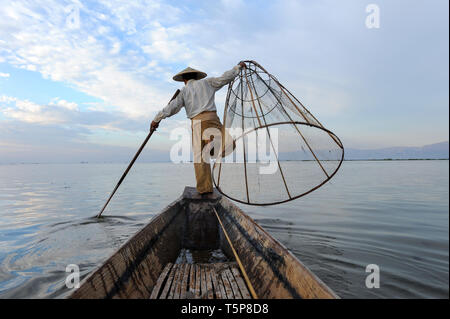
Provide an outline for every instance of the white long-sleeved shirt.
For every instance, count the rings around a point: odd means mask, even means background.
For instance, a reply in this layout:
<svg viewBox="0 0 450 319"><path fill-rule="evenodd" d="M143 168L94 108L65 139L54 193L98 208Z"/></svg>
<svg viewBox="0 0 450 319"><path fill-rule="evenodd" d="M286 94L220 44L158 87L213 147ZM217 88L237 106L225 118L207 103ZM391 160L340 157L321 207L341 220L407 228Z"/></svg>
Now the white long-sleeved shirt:
<svg viewBox="0 0 450 319"><path fill-rule="evenodd" d="M217 91L230 82L239 74L240 66L238 65L226 72L221 77L210 77L199 80L190 79L187 83L181 90L177 97L173 100L155 116L154 121L158 122L167 117L169 117L179 112L184 105L187 117L192 118L204 111L216 111L215 101L214 103L215 93Z"/></svg>

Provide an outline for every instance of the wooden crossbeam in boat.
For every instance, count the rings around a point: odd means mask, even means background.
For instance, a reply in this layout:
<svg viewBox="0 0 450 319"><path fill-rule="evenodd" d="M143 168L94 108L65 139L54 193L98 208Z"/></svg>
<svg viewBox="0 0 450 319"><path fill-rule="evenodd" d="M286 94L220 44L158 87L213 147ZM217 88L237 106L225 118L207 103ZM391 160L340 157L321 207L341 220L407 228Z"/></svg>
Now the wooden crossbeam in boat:
<svg viewBox="0 0 450 319"><path fill-rule="evenodd" d="M239 286L239 291L240 291L242 295L242 299L251 299L251 296L243 279L240 275L240 273L238 269L234 267L231 267L231 270L233 274L238 286Z"/></svg>
<svg viewBox="0 0 450 319"><path fill-rule="evenodd" d="M195 265L196 269L195 285L196 289L195 292L195 297L196 299L199 298L201 290L200 287L201 289L200 281L201 283L201 272L200 267L199 265ZM192 279L193 281L193 278Z"/></svg>
<svg viewBox="0 0 450 319"><path fill-rule="evenodd" d="M150 299L251 299L251 296L238 268L236 263L231 263L198 264L167 264L164 268L153 289Z"/></svg>
<svg viewBox="0 0 450 319"><path fill-rule="evenodd" d="M172 263L168 263L165 267L163 271L158 279L150 297L150 299L156 299L157 297L156 292L157 294L160 290L164 282L164 280L167 276L172 268L173 264Z"/></svg>

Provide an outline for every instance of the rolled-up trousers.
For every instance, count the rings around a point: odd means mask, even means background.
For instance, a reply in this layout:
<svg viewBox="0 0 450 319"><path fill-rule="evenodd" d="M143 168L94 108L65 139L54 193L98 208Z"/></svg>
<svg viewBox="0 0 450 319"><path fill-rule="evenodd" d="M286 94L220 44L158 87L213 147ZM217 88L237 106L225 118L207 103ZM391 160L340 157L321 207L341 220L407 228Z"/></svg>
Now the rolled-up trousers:
<svg viewBox="0 0 450 319"><path fill-rule="evenodd" d="M210 160L213 157L218 157L218 155L222 153L222 157L225 157L233 151L235 147L235 143L232 138L223 127L217 114L215 111L205 111L192 118L192 134L193 158L196 181L197 185L196 186L198 192L202 194L212 192L213 188Z"/></svg>

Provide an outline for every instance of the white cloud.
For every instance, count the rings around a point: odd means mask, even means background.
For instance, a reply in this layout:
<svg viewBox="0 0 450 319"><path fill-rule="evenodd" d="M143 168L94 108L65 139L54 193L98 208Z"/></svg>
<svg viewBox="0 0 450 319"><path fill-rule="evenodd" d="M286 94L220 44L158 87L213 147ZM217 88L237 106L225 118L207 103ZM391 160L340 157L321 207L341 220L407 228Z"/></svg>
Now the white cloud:
<svg viewBox="0 0 450 319"><path fill-rule="evenodd" d="M220 72L232 66L226 62L219 62L218 57L224 53L215 49L221 43L227 40L216 36L218 24L211 18L212 28L208 30L204 25L205 21L180 20L183 13L182 9L168 5L161 1L137 1L129 2L104 0L89 6L78 4L80 11L80 21L79 28L67 28L67 4L54 0L36 0L24 2L16 1L6 3L0 13L0 38L4 39L0 53L0 57L16 67L39 72L47 79L66 83L85 93L103 100L103 105L122 112L128 117L149 119L165 105L176 85L171 78L179 67L173 68L172 63L204 68L212 66Z"/></svg>
<svg viewBox="0 0 450 319"><path fill-rule="evenodd" d="M165 16L161 11L177 13L178 10L157 1L152 2L142 1L130 3L105 1L100 3L97 10L81 7L80 29L69 29L65 27L67 14L65 5L57 1L42 1L36 0L25 3L17 2L10 2L4 5L0 14L1 25L0 30L0 37L4 39L0 56L15 67L38 71L46 78L56 81L65 82L92 96L100 98L108 105L121 111L129 117L143 117L150 118L152 114L161 109L171 90L158 83L154 84L156 79L148 75L154 65L150 63L134 42L135 29L147 25L156 15ZM131 38L120 41L117 37L110 36L111 30L127 31ZM168 46L162 41L155 44L155 53L170 49L174 45L170 40Z"/></svg>
<svg viewBox="0 0 450 319"><path fill-rule="evenodd" d="M263 5L237 0L222 0L221 4L204 0L200 5L189 2L172 6L161 0L145 1L103 0L80 4L80 28L67 28L67 5L73 1L44 0L4 1L0 12L0 62L40 73L47 79L64 83L102 101L89 106L88 111L101 115L103 122L94 124L105 128L132 127L132 123L147 121L164 106L178 84L170 80L173 74L188 65L201 69L213 76L221 74L242 59L255 59L272 73L322 121L322 117L332 118L331 129L340 124L342 129L348 126L337 121L338 115L365 121L368 115L352 114L355 109L363 109L370 102L384 108L378 112L377 119L384 119L383 113L391 112L399 101L416 105L416 119L422 118L420 98L432 97L437 82L443 84L439 91L447 99L443 102L429 103L448 110L448 73L442 72L441 64L448 65L447 60L439 58L447 52L448 40L440 39L439 24L428 11L427 17L405 29L400 29L393 23L385 28L389 33L366 33L364 26L364 5L351 3L339 4L329 0L315 2L283 1L267 2ZM44 106L28 101L19 101L17 105L0 105L0 112L9 112L7 116L31 122L66 121L69 113L73 118L70 123L94 121L86 118L79 106L60 98ZM415 50L417 30L421 36L422 47L434 47L439 49L424 52ZM418 56L422 60L423 75L419 77L413 66ZM427 60L435 61L443 80L439 81ZM386 78L396 83L395 93L389 96ZM401 1L397 4L389 4L400 17L404 5ZM216 97L220 110L226 90L222 90ZM119 111L122 117L134 122L116 122ZM397 112L396 122L404 120L404 112ZM413 92L408 101L399 92ZM418 14L404 14L405 18L414 19ZM434 85L422 90L420 83ZM433 7L436 11L439 6L429 5L423 8Z"/></svg>
<svg viewBox="0 0 450 319"><path fill-rule="evenodd" d="M69 102L65 100L57 98L55 98L48 104L51 105L64 108L69 110L76 111L78 110L78 104L74 102Z"/></svg>
<svg viewBox="0 0 450 319"><path fill-rule="evenodd" d="M77 103L64 100L57 97L50 100L48 104L40 104L27 100L23 100L15 97L4 95L0 95L0 113L3 117L1 126L12 121L18 125L24 123L34 128L41 127L45 131L44 127L52 127L56 129L61 129L79 142L97 140L106 142L112 145L120 145L120 139L108 140L108 136L115 132L117 135L124 134L130 136L134 136L148 130L148 121L141 119L136 120L127 118L122 112L108 110L102 110L102 105L89 103L81 107ZM4 138L0 133L0 141Z"/></svg>
<svg viewBox="0 0 450 319"><path fill-rule="evenodd" d="M194 52L193 51L186 41L189 37L189 33L193 32L193 25L184 25L180 28L179 26L166 28L159 23L154 23L153 28L142 36L140 42L142 44L142 48L145 53L149 54L162 61L170 62L185 61L190 60L193 56ZM183 41L183 36L186 40Z"/></svg>
<svg viewBox="0 0 450 319"><path fill-rule="evenodd" d="M0 102L7 103L11 103L16 101L17 100L16 98L4 95L3 95L1 96L0 97ZM0 106L2 105L1 103Z"/></svg>
<svg viewBox="0 0 450 319"><path fill-rule="evenodd" d="M0 72L0 78L6 78L10 77L10 74L8 73L4 73Z"/></svg>
<svg viewBox="0 0 450 319"><path fill-rule="evenodd" d="M114 55L119 53L121 49L121 45L119 41L113 43L112 47L109 52Z"/></svg>
<svg viewBox="0 0 450 319"><path fill-rule="evenodd" d="M81 125L79 121L87 121L91 127L113 131L125 126L115 118L100 122L85 119L87 112L94 112L116 114L120 111L123 116L138 120L150 120L154 114L164 106L177 85L172 80L173 73L188 65L205 70L210 76L219 75L242 59L253 58L260 62L270 61L275 69L286 65L286 56L290 58L296 55L296 42L284 40L298 37L298 32L291 26L284 30L285 37L281 37L278 27L272 28L273 24L279 25L276 10L269 24L259 12L246 13L245 3L235 0L222 1L222 8L217 11L206 8L204 12L184 7L176 8L159 1L137 1L129 2L104 0L89 6L80 6L80 29L66 28L67 5L55 0L36 0L25 3L16 1L8 3L0 14L0 38L5 39L1 43L0 56L12 65L29 70L40 72L47 79L66 83L89 95L99 98L102 102L89 105L87 111L81 112L78 104L61 99L54 99L46 105L38 105L28 101L19 101L2 112L8 117L29 123L52 124L70 124ZM324 107L330 101L333 105L328 109L323 107L323 112L339 110L345 101L345 96L337 93L329 97L315 85L299 83L288 78L289 87L295 95L299 87L313 105L319 103ZM189 123L172 120L162 124L159 133L167 140L170 129L180 126L189 127ZM222 109L226 90L222 90L217 97L217 106ZM260 22L248 24L250 20ZM162 140L161 145L156 147L164 148Z"/></svg>
<svg viewBox="0 0 450 319"><path fill-rule="evenodd" d="M6 117L23 122L45 124L61 124L70 121L70 117L68 115L61 111L61 109L66 109L65 101L60 105L55 105L57 108L52 108L48 106L37 104L28 100L22 100L12 97L4 95L0 97L0 110Z"/></svg>
<svg viewBox="0 0 450 319"><path fill-rule="evenodd" d="M96 109L81 111L77 103L58 98L54 98L47 104L39 104L28 100L24 100L9 96L3 95L0 98L0 113L7 118L22 122L44 125L62 125L81 126L90 128L101 127L105 129L114 130L121 129L124 123L123 114L100 111Z"/></svg>

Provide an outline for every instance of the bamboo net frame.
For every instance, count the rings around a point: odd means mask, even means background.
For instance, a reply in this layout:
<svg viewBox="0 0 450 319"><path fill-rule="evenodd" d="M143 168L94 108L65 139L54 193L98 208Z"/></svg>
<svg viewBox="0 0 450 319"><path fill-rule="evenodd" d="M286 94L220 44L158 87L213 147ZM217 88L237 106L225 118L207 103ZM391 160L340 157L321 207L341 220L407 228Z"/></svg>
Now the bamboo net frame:
<svg viewBox="0 0 450 319"><path fill-rule="evenodd" d="M338 137L331 131L324 127L310 111L285 87L272 75L256 62L243 60L247 67L242 69L238 77L228 86L223 123L226 130L239 128L241 133L235 137L238 146L230 157L234 159L231 163L222 157L217 157L213 167L213 182L219 192L231 199L245 204L263 206L287 202L306 195L327 183L338 172L344 158L344 146ZM262 164L258 160L250 162L250 150L260 145L249 137L255 135L268 137L267 147L271 153L271 159L276 162L276 172L270 176L264 176L257 173ZM239 163L236 153L241 151L243 155ZM287 145L280 153L278 148L283 143ZM289 160L282 159L290 154ZM275 136L273 129L278 129Z"/></svg>

